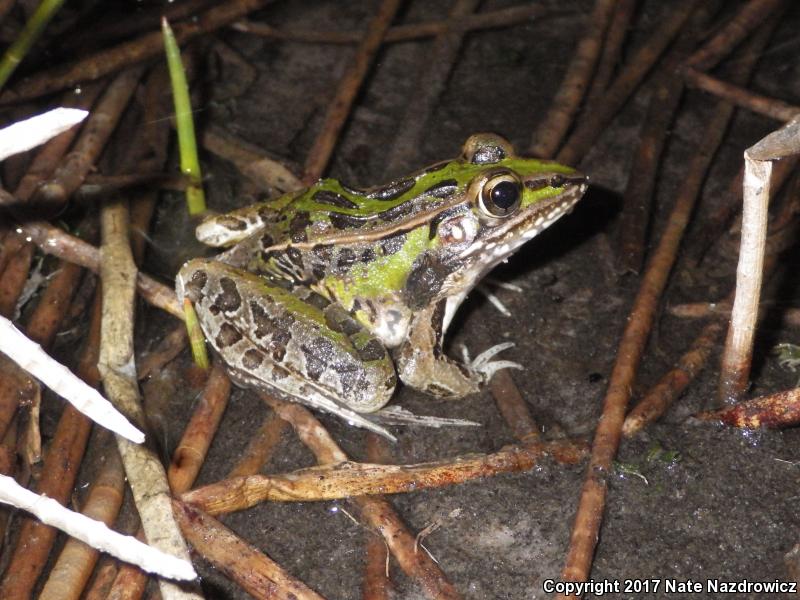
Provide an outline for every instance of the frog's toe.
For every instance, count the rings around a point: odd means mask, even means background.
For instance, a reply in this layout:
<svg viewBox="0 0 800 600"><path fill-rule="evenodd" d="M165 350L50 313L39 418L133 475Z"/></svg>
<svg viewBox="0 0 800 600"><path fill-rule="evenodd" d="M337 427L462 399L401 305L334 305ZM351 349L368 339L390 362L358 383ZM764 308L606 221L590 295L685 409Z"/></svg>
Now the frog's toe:
<svg viewBox="0 0 800 600"><path fill-rule="evenodd" d="M469 368L480 374L483 378L483 382L488 382L497 371L506 368L523 369L522 365L514 361L502 360L493 361L491 359L499 353L513 347L515 344L511 342L505 342L491 347L480 354L472 361L469 360L466 347L462 347L465 357L465 361Z"/></svg>

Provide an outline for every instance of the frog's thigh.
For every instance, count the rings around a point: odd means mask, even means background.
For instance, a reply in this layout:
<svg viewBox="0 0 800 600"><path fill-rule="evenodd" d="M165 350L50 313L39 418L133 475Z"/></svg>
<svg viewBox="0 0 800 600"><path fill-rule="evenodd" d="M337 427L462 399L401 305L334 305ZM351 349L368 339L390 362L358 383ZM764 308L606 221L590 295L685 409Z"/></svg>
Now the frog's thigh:
<svg viewBox="0 0 800 600"><path fill-rule="evenodd" d="M344 309L306 288L296 288L290 292L246 271L217 262L194 260L184 265L178 276L178 286L194 303L203 330L209 342L229 367L232 377L249 386L273 388L302 402L317 394L360 412L371 412L385 405L392 395L396 382L393 364L382 344L351 317Z"/></svg>
<svg viewBox="0 0 800 600"><path fill-rule="evenodd" d="M459 398L479 391L483 379L479 373L447 357L442 351L442 325L444 313L444 300L437 305L426 307L414 314L407 340L395 352L395 359L400 379L409 386L441 398Z"/></svg>

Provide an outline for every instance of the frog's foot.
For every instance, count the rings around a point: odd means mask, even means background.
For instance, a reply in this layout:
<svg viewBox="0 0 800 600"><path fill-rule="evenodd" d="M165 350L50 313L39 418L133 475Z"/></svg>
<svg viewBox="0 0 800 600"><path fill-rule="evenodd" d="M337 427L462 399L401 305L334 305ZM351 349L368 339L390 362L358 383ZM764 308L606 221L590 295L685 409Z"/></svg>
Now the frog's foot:
<svg viewBox="0 0 800 600"><path fill-rule="evenodd" d="M522 365L514 361L502 360L493 361L492 358L501 352L511 348L515 345L513 342L505 342L491 347L486 350L477 356L474 360L470 360L469 353L467 347L462 344L462 354L465 365L470 369L481 375L484 383L487 383L496 372L505 368L523 369Z"/></svg>
<svg viewBox="0 0 800 600"><path fill-rule="evenodd" d="M377 411L369 414L368 418L373 421L391 425L412 425L437 428L448 426L465 427L481 427L481 423L464 419L439 417L415 414L405 408L398 406L387 406Z"/></svg>

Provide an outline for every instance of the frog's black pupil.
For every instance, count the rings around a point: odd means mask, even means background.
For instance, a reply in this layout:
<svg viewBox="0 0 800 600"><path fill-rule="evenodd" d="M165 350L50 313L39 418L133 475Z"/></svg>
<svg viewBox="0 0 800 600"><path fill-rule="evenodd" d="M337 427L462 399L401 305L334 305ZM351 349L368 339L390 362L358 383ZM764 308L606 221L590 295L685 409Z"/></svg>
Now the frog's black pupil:
<svg viewBox="0 0 800 600"><path fill-rule="evenodd" d="M503 210L507 210L513 207L519 199L519 189L517 185L510 181L501 181L494 186L491 191L491 199L495 206Z"/></svg>

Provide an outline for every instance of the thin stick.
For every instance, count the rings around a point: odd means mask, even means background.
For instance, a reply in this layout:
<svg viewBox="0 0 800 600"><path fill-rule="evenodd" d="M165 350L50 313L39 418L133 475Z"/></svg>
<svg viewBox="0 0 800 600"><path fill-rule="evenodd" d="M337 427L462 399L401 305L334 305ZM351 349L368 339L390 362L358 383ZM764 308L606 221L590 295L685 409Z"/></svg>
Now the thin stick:
<svg viewBox="0 0 800 600"><path fill-rule="evenodd" d="M587 31L579 42L560 87L554 97L549 110L541 121L531 140L530 151L532 155L547 158L554 156L571 125L587 89L598 59L605 34L615 9L617 0L596 0L594 9L588 20Z"/></svg>
<svg viewBox="0 0 800 600"><path fill-rule="evenodd" d="M619 74L605 94L601 103L593 107L589 117L580 122L556 156L557 161L567 164L577 164L645 77L675 37L682 29L686 21L700 2L696 0L685 0L676 7L672 8L667 17L658 29L652 33L631 59L628 66Z"/></svg>
<svg viewBox="0 0 800 600"><path fill-rule="evenodd" d="M770 15L784 4L784 0L749 0L729 22L723 27L702 47L691 56L687 62L689 66L699 70L709 70L715 66L726 56L754 30L766 20Z"/></svg>
<svg viewBox="0 0 800 600"><path fill-rule="evenodd" d="M335 500L367 495L393 494L457 484L474 479L503 473L530 470L547 454L571 464L580 460L581 453L571 443L554 442L509 446L489 455L473 454L446 460L410 465L391 465L360 463L348 461L303 469L283 475L255 475L217 482L185 493L180 499L198 506L207 513L214 515L246 509L264 501L283 502Z"/></svg>
<svg viewBox="0 0 800 600"><path fill-rule="evenodd" d="M237 462L228 474L228 479L256 474L268 462L289 425L286 421L277 417L274 412L270 411L257 432L252 436L248 445Z"/></svg>
<svg viewBox="0 0 800 600"><path fill-rule="evenodd" d="M428 597L444 600L455 600L461 597L435 562L425 552L415 552L415 537L406 527L389 502L381 497L361 497L350 500L359 510L366 523L381 534L404 573L418 583ZM280 401L265 394L261 394L262 399L282 418L290 423L301 440L315 455L320 464L342 462L349 459L317 419L305 408L297 404Z"/></svg>
<svg viewBox="0 0 800 600"><path fill-rule="evenodd" d="M103 238L101 272L104 291L102 334L99 367L107 395L117 407L135 422L140 423L144 420L133 363L133 334L136 269L130 248L128 213L127 206L121 202L114 202L104 206L101 212L102 234ZM171 512L170 493L165 470L154 452L146 447L134 444L116 435L117 444L147 540L156 548L190 564L188 549ZM195 592L183 590L159 578L159 586L164 600L200 598Z"/></svg>
<svg viewBox="0 0 800 600"><path fill-rule="evenodd" d="M322 127L307 158L304 168L303 184L308 185L319 179L325 170L344 124L349 114L355 98L380 46L385 33L400 7L402 0L383 0L376 15L368 25L367 32L356 53L353 63L342 78L336 93L328 106Z"/></svg>
<svg viewBox="0 0 800 600"><path fill-rule="evenodd" d="M39 72L20 83L16 88L4 92L0 97L0 104L28 100L117 72L133 64L158 56L163 50L161 43L161 32L156 30L131 41L125 42L86 57L77 61ZM211 8L197 17L182 22L175 26L175 34L179 44L183 44L199 35L208 33L239 19L248 13L263 7L273 0L234 0Z"/></svg>
<svg viewBox="0 0 800 600"><path fill-rule="evenodd" d="M321 596L290 574L260 551L244 541L221 523L194 507L174 499L172 505L175 516L186 538L195 550L224 574L239 585L255 598L282 600L325 600Z"/></svg>
<svg viewBox="0 0 800 600"><path fill-rule="evenodd" d="M790 121L800 113L800 106L792 105L777 99L767 97L708 75L692 68L686 68L683 72L684 77L690 87L700 89L714 95L719 99L726 100L737 106L782 122Z"/></svg>
<svg viewBox="0 0 800 600"><path fill-rule="evenodd" d="M540 438L539 427L533 418L527 404L515 384L508 369L500 369L492 378L489 384L491 393L500 412L506 422L517 439L524 442L534 441Z"/></svg>
<svg viewBox="0 0 800 600"><path fill-rule="evenodd" d="M394 26L388 29L384 38L384 43L399 42L437 36L446 32L461 31L465 32L484 29L499 28L514 25L529 19L546 16L556 16L569 13L561 13L539 4L517 6L476 14L467 15L457 18ZM233 24L232 28L251 34L294 42L336 44L358 44L364 38L361 32L343 32L290 29L278 29L263 23L243 20Z"/></svg>
<svg viewBox="0 0 800 600"><path fill-rule="evenodd" d="M772 167L773 161L800 153L800 116L745 151L744 197L740 254L737 268L736 289L731 318L722 359L717 401L726 404L733 403L744 397L748 384L764 261Z"/></svg>
<svg viewBox="0 0 800 600"><path fill-rule="evenodd" d="M371 530L366 533L365 562L362 589L362 600L390 600L394 591L389 575L389 555L388 548L383 539ZM383 438L371 432L366 433L366 447L367 459L374 463L391 464L392 458L389 449Z"/></svg>
<svg viewBox="0 0 800 600"><path fill-rule="evenodd" d="M741 402L733 406L726 407L716 411L706 412L695 415L697 419L719 421L729 426L752 429L762 427L771 428L782 428L797 425L800 421L800 387L795 389L783 391Z"/></svg>
<svg viewBox="0 0 800 600"><path fill-rule="evenodd" d="M192 416L174 453L167 473L172 494L179 494L190 489L202 465L227 404L230 395L231 383L220 363L215 363L207 381L202 397Z"/></svg>
<svg viewBox="0 0 800 600"><path fill-rule="evenodd" d="M426 127L437 102L444 91L451 72L459 54L465 32L459 31L452 32L444 30L436 38L427 60L422 61L422 70L414 87L416 91L409 99L395 135L384 172L392 176L408 167L409 159L416 156L424 135L427 131ZM449 12L449 18L455 19L468 15L476 10L480 0L456 0Z"/></svg>
<svg viewBox="0 0 800 600"><path fill-rule="evenodd" d="M178 356L186 346L187 340L187 334L185 325L181 324L167 333L154 350L139 358L137 362L139 379L143 380L162 369L168 363Z"/></svg>
<svg viewBox="0 0 800 600"><path fill-rule="evenodd" d="M606 90L616 67L621 60L622 51L625 40L638 4L638 0L618 0L606 36L598 66L586 99L586 106L592 107Z"/></svg>
<svg viewBox="0 0 800 600"><path fill-rule="evenodd" d="M727 103L718 103L697 152L693 157L665 229L645 272L622 337L596 432L590 461L571 535L570 546L561 578L567 581L584 582L588 577L601 525L607 490L607 477L619 445L624 417L635 379L635 375L663 292L676 257L683 234L687 226L712 159L723 138L725 130L733 113L733 107ZM765 30L750 46L748 52L737 65L737 79L745 77L754 64L758 51L762 47L771 31Z"/></svg>

